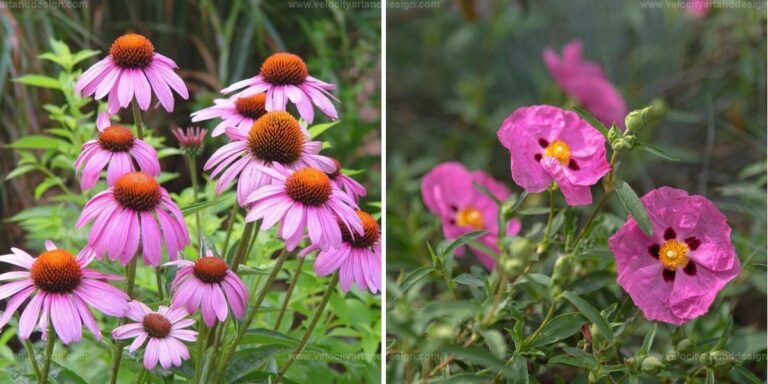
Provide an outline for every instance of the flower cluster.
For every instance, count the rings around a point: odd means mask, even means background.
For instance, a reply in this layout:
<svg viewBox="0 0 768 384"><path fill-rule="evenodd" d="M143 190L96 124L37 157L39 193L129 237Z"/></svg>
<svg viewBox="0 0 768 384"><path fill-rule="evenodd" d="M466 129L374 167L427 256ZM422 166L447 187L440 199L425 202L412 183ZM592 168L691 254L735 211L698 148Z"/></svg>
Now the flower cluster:
<svg viewBox="0 0 768 384"><path fill-rule="evenodd" d="M680 325L706 313L720 290L740 273L740 263L730 239L731 230L724 216L712 202L701 196L692 196L682 190L663 187L649 192L640 200L646 209L652 230L650 234L645 232L632 216L609 240L609 246L615 256L618 273L617 280L648 319ZM567 204L573 206L592 204L591 187L603 178L607 194L613 190L614 159L634 138L632 129L619 135L615 129L608 136L615 153L610 164L606 157L606 137L576 114L553 106L540 105L518 108L502 124L498 132L499 142L510 151L512 181L530 193L561 190ZM497 246L499 207L495 201L505 201L509 193L507 188L481 171L469 172L462 164L451 162L438 165L423 177L421 192L425 206L440 218L446 238L453 239L473 230L486 230L486 234L479 238L480 247L470 244L478 258L489 269L494 267L495 261L489 250L499 253ZM519 232L521 224L515 218L509 221L505 232L510 236ZM555 265L555 275L561 273L569 258L563 255ZM581 45L568 48L567 56L577 57ZM552 217L551 212L542 241L546 243ZM601 72L586 64L585 71ZM647 108L629 115L649 113Z"/></svg>

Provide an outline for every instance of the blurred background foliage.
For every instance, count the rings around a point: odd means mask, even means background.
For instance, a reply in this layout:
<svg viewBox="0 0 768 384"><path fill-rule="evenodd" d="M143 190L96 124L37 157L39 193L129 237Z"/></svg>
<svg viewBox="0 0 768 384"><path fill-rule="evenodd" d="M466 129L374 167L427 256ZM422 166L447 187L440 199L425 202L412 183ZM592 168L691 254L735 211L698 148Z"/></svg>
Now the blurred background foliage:
<svg viewBox="0 0 768 384"><path fill-rule="evenodd" d="M106 187L102 181L95 190L82 194L72 166L83 142L95 136L94 118L98 105L72 93L74 82L83 70L107 53L113 40L125 32L139 32L151 39L157 51L175 60L191 95L188 101L177 99L175 111L170 114L161 109L151 109L142 116L151 137L146 140L158 149L163 172L159 179L182 208L195 204L188 169L170 129L190 125L189 113L211 105L219 90L232 82L257 75L262 61L273 52L290 51L304 58L313 76L335 84L341 122L319 136L330 146L325 153L338 159L369 190L360 207L378 216L380 196L380 9L290 8L288 2L276 1L88 1L84 9L0 9L0 126L0 251L15 246L35 253L42 249L42 239L54 239L64 247L77 248L84 244L88 230L76 230L73 225L86 199ZM380 297L353 289L348 295L339 291L330 296L330 313L322 318L306 351L316 356L298 360L285 380L350 383L379 382ZM286 262L260 316L247 335L227 374L228 381L254 382L280 366L303 333L328 281L312 273L312 263ZM109 331L115 326L115 318L101 318L106 343L94 343L92 337L65 350L57 348L51 375L56 382L105 382L109 367ZM259 284L280 243L273 231L260 233L249 266L241 269L246 285ZM233 196L229 191L219 203L205 206L203 231L207 240L218 253L225 237L226 219ZM5 327L0 338L0 376L23 382L28 369L11 355L21 347L15 337L15 327ZM137 279L139 294L154 308L154 276L150 268L139 268ZM288 285L297 270L299 274L286 321L277 329L272 329ZM199 171L207 158L227 140L223 136L215 139L208 136L204 153L197 158ZM124 359L127 369L121 370L121 380L132 381L140 366L132 359ZM241 218L235 223L228 257L232 257L244 225ZM216 200L212 182L201 187L200 200ZM123 274L114 263L99 262L97 268L113 273ZM177 379L189 375L190 361L175 371ZM197 231L194 215L186 212L190 234ZM197 257L197 240L185 252L185 258ZM133 122L129 111L122 111L121 122ZM70 61L67 66L56 65L51 59ZM171 268L165 273L168 283L174 278ZM323 116L315 124L326 123Z"/></svg>
<svg viewBox="0 0 768 384"><path fill-rule="evenodd" d="M448 160L462 161L470 169L484 169L519 193L510 177L508 152L499 143L495 134L504 118L518 107L535 104L572 105L547 71L541 51L548 46L558 50L577 37L584 42L584 57L601 65L625 99L630 110L642 108L656 98L664 100L669 108L662 123L639 134L641 140L650 142L681 159L674 163L637 150L622 156L621 175L641 196L651 189L667 185L707 196L721 208L734 230L732 238L744 266L743 272L721 295L710 311L712 319L687 326L687 334L699 332L702 345L727 331L723 325L733 313L734 325L728 351L765 354L766 300L766 9L714 8L705 18L696 18L681 8L643 9L640 1L538 1L460 0L443 3L436 9L389 9L387 16L387 150L387 264L390 292L406 273L431 264L427 241L434 247L443 238L439 219L427 212L420 195L421 177L434 166ZM462 312L461 301L440 314L436 301L449 301L446 286L438 279L423 279L399 300L388 300L388 346L392 352L441 352L440 328L450 336L478 307ZM597 287L607 287L589 297L600 309L627 296L616 285L613 259L609 251L594 267L603 269L602 282L592 280ZM615 196L610 199L596 242L601 242L625 220L626 211ZM388 367L392 382L419 377L424 361L390 361ZM472 256L456 260L455 273L483 274ZM523 217L523 232L546 219L546 215ZM659 326L658 340L678 341L671 328ZM526 207L546 206L546 195L528 197ZM748 362L746 366L765 379L763 360ZM647 329L647 323L633 340L639 345ZM537 304L535 299L518 303L524 309ZM593 207L586 207L573 210L584 217ZM563 377L574 379L575 372L566 370ZM480 293L473 287L470 292L476 299ZM432 327L412 327L413 322ZM509 343L509 334L500 340Z"/></svg>

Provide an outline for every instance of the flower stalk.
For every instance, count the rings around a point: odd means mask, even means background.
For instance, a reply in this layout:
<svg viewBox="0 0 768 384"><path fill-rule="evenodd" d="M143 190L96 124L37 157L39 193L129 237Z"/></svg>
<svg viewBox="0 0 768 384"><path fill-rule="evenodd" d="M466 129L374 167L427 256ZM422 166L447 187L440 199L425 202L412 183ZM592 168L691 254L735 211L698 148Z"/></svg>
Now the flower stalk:
<svg viewBox="0 0 768 384"><path fill-rule="evenodd" d="M43 366L42 371L39 377L39 383L44 384L48 382L48 377L51 363L52 359L52 355L55 344L56 338L56 334L52 326L52 321L49 316L48 323L48 329L47 333L48 339L46 349L44 362Z"/></svg>
<svg viewBox="0 0 768 384"><path fill-rule="evenodd" d="M291 297L298 280L301 274L302 269L305 258L303 257L298 258L296 271L290 283L280 310L277 319L275 323L274 330L278 330L280 326L284 316Z"/></svg>

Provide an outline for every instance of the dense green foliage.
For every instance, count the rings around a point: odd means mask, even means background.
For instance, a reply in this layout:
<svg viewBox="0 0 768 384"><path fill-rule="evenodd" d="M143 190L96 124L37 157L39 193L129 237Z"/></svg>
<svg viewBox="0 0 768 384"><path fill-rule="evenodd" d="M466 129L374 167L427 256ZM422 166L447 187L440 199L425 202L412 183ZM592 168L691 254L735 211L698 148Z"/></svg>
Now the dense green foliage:
<svg viewBox="0 0 768 384"><path fill-rule="evenodd" d="M572 382L761 382L765 380L766 224L766 142L765 9L713 9L706 18L696 19L681 9L642 9L637 2L587 1L491 1L461 2L453 9L388 12L388 177L387 233L388 303L387 378L392 382ZM639 132L636 139L659 147L663 152L638 147L621 153L612 194L581 242L573 242L596 206L569 208L557 192L551 238L543 239L549 205L547 192L525 196L509 177L509 155L495 135L504 118L518 107L537 104L572 106L550 76L541 56L545 47L559 48L576 37L584 41L585 57L600 64L626 100L631 111L659 101L668 106L664 120ZM733 229L732 239L744 270L719 295L707 314L680 327L647 321L616 282L616 266L606 241L625 221L629 210L636 218L643 210L632 204L632 189L640 196L665 184L709 197L723 211ZM427 211L420 194L422 175L443 161L461 161L471 170L483 169L513 188L514 194L503 205L504 218L516 217L524 222L520 238L504 239L504 251L498 258L509 267L487 271L471 256L454 259L449 244L442 236L439 219ZM592 189L596 200L604 193L599 184ZM457 242L472 242L470 234ZM536 249L544 241L550 246Z"/></svg>

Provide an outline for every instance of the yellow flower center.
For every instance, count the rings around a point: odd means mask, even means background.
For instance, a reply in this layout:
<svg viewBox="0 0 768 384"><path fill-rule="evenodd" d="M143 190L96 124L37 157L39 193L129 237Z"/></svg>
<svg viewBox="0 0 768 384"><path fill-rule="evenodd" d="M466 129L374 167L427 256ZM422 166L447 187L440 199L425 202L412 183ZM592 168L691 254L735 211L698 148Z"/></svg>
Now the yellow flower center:
<svg viewBox="0 0 768 384"><path fill-rule="evenodd" d="M560 140L555 140L546 147L544 151L544 156L552 157L556 159L563 165L568 165L571 155L571 151L568 145L564 141Z"/></svg>
<svg viewBox="0 0 768 384"><path fill-rule="evenodd" d="M484 219L481 211L475 208L469 207L462 210L457 213L456 221L459 226L462 226L476 228L478 229L483 228L484 223Z"/></svg>
<svg viewBox="0 0 768 384"><path fill-rule="evenodd" d="M673 271L677 269L677 267L685 267L688 263L687 255L689 251L689 248L687 244L683 242L679 242L675 240L668 240L660 246L658 255L660 260L666 269Z"/></svg>

